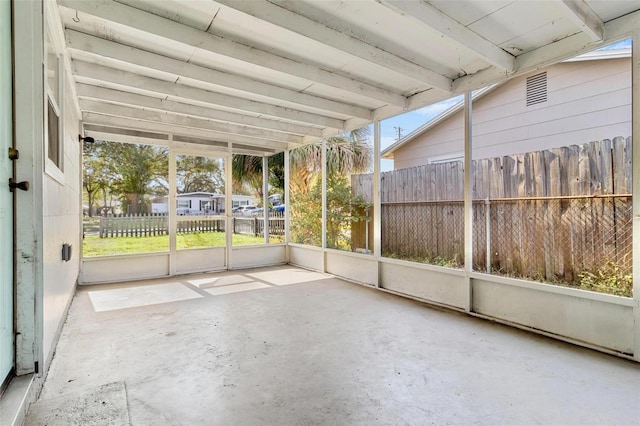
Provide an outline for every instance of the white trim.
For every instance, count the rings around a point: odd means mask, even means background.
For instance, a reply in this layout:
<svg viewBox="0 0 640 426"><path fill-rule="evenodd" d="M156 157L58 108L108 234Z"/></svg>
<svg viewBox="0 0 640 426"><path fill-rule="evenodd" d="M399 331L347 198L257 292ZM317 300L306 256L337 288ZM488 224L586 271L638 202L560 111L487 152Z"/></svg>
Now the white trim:
<svg viewBox="0 0 640 426"><path fill-rule="evenodd" d="M633 51L632 62L632 178L632 183L633 193L632 202L633 206L632 239L632 266L633 288L634 342L634 357L636 361L640 361L640 28L633 36L632 47Z"/></svg>
<svg viewBox="0 0 640 426"><path fill-rule="evenodd" d="M44 107L44 144L43 148L44 152L44 173L60 184L65 185L64 167L65 157L65 120L64 105L66 100L65 91L65 83L66 79L63 59L64 49L62 48L54 35L54 30L51 26L51 20L47 18L45 27L44 56L43 54L44 72L44 91L45 93L43 101ZM57 115L58 127L58 142L57 164L49 158L49 134L48 130L49 116L49 103ZM54 66L56 74L56 92L49 84L49 78L48 73L50 67L48 49L51 48L55 55L56 64ZM45 9L48 13L49 8Z"/></svg>

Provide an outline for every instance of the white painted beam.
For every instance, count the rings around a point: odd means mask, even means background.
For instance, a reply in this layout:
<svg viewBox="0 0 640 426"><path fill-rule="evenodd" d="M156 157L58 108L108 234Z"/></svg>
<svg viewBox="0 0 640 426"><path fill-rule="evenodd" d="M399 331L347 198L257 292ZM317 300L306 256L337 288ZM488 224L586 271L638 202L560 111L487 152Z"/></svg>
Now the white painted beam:
<svg viewBox="0 0 640 426"><path fill-rule="evenodd" d="M300 136L283 133L228 124L224 124L211 121L204 119L149 109L142 109L129 106L112 104L89 100L80 100L81 109L85 112L91 112L106 115L110 115L163 123L212 131L212 135L218 135L227 133L238 136L244 137L250 140L256 138L264 140L268 140L298 144L302 144L304 140Z"/></svg>
<svg viewBox="0 0 640 426"><path fill-rule="evenodd" d="M243 92L250 96L259 95L278 101L282 101L319 110L367 119L371 119L371 110L354 105L347 104L294 90L265 83L245 77L224 72L189 63L146 51L75 31L67 30L66 35L67 48L77 50L99 57L108 58L176 76L183 77L210 84L212 90L225 92L225 88L233 89L234 93Z"/></svg>
<svg viewBox="0 0 640 426"><path fill-rule="evenodd" d="M257 149L266 147L277 150L284 150L290 146L286 143L271 141L266 141L227 134L223 134L205 130L168 124L107 115L85 112L83 115L83 122L87 124L92 124L129 129L160 133L180 135L193 137L211 141L230 142L251 146Z"/></svg>
<svg viewBox="0 0 640 426"><path fill-rule="evenodd" d="M267 1L217 0L216 2L249 15L303 36L338 50L404 75L443 91L450 92L452 80L442 75L415 63L329 27L321 23L308 18Z"/></svg>
<svg viewBox="0 0 640 426"><path fill-rule="evenodd" d="M145 144L157 146L168 146L168 140L156 139L143 136L138 136L107 131L100 131L88 129L85 128L84 132L85 136L93 137L96 140L117 142L120 143ZM108 128L101 128L105 130Z"/></svg>
<svg viewBox="0 0 640 426"><path fill-rule="evenodd" d="M220 122L276 131L304 136L322 137L322 130L317 128L251 116L194 105L127 92L83 84L76 84L78 97L104 101L120 103L126 105L144 107L153 109L215 120Z"/></svg>
<svg viewBox="0 0 640 426"><path fill-rule="evenodd" d="M343 120L312 113L297 110L232 96L208 91L123 71L79 61L73 61L72 66L74 75L88 78L97 82L103 82L118 85L124 90L128 88L133 91L143 90L161 95L193 100L206 103L213 107L226 108L242 112L249 112L299 123L328 127L343 131L345 124Z"/></svg>
<svg viewBox="0 0 640 426"><path fill-rule="evenodd" d="M477 34L426 2L418 1L394 0L376 0L399 13L403 14L424 24L439 32L447 38L472 51L491 64L510 73L515 67L515 58L510 54L491 42Z"/></svg>
<svg viewBox="0 0 640 426"><path fill-rule="evenodd" d="M604 39L597 43L581 32L523 54L519 55L516 59L516 68L511 77L521 75L578 55L591 51L607 44L615 42L630 36L638 29L640 18L640 10L604 23ZM504 72L493 68L460 78L454 81L454 94L462 94L466 91L481 88L504 80Z"/></svg>
<svg viewBox="0 0 640 426"><path fill-rule="evenodd" d="M604 23L600 18L584 0L560 0L558 3L565 11L567 17L573 22L586 34L594 41L601 41L604 37Z"/></svg>
<svg viewBox="0 0 640 426"><path fill-rule="evenodd" d="M167 39L173 40L194 48L200 49L247 63L270 69L365 97L405 108L406 98L398 93L350 78L322 68L272 54L208 32L204 32L192 27L126 5L104 0L91 1L81 0L64 0L59 2L71 9L61 8L66 17L65 23L68 28L82 29L84 24L74 22L75 10L104 20L122 25ZM80 21L83 22L83 17L80 13Z"/></svg>

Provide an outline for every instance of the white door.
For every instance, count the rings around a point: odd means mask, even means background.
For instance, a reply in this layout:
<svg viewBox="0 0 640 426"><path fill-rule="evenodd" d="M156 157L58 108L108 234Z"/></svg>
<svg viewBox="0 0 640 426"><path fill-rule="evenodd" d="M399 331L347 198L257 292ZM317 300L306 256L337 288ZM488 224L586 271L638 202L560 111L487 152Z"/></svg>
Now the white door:
<svg viewBox="0 0 640 426"><path fill-rule="evenodd" d="M12 66L11 47L11 7L10 0L0 0L0 384L6 384L14 366L13 306L13 199L12 194L9 190L8 182L12 174L12 163L8 156L8 150L12 145L12 79L11 70Z"/></svg>

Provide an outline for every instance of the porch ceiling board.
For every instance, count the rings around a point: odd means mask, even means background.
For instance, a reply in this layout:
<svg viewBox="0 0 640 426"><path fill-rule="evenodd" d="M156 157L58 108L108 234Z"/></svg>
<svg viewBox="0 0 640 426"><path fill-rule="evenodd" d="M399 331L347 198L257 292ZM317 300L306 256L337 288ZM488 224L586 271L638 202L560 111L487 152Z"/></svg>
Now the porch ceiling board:
<svg viewBox="0 0 640 426"><path fill-rule="evenodd" d="M287 143L257 139L253 140L250 138L228 134L222 134L202 129L181 126L152 121L140 120L130 118L99 114L90 112L83 112L82 123L89 124L94 124L115 127L120 127L124 129L139 130L150 132L157 132L199 138L227 143L229 142L259 147L283 150L291 148L295 148L298 144Z"/></svg>
<svg viewBox="0 0 640 426"><path fill-rule="evenodd" d="M256 138L268 141L285 142L296 144L302 144L304 141L303 137L284 133L229 124L225 124L198 118L151 109L120 105L88 100L81 100L80 105L84 112L92 112L104 115L109 115L155 122L211 131L220 138L225 138L224 134L235 135L241 137L245 137L249 140Z"/></svg>
<svg viewBox="0 0 640 426"><path fill-rule="evenodd" d="M66 33L67 47L72 50L79 50L94 55L133 65L142 68L141 72L145 73L144 67L161 71L176 81L188 85L184 78L200 82L200 86L208 88L212 91L223 94L230 94L240 97L311 112L330 115L339 114L361 118L371 119L371 110L357 106L351 105L285 88L263 83L257 80L227 73L149 52L67 29Z"/></svg>
<svg viewBox="0 0 640 426"><path fill-rule="evenodd" d="M228 95L224 95L209 91L133 73L79 61L73 61L72 68L77 77L88 79L96 85L107 84L116 86L125 91L143 91L182 99L199 101L212 107L223 108L227 110L241 112L248 112L303 124L319 126L342 130L345 126L344 121L340 119L302 111L271 104Z"/></svg>
<svg viewBox="0 0 640 426"><path fill-rule="evenodd" d="M267 0L165 1L139 0L58 0L61 21L60 32L68 43L65 58L74 76L85 123L96 134L112 134L95 130L96 126L120 126L127 131L171 133L189 137L240 142L264 151L286 149L340 133L482 87L505 80L629 36L640 27L640 5L638 1L564 0L523 2L519 1L442 1L363 0L357 1ZM135 138L130 133L120 137Z"/></svg>
<svg viewBox="0 0 640 426"><path fill-rule="evenodd" d="M322 130L318 128L279 121L224 111L197 105L173 101L156 97L147 96L79 83L77 87L78 96L82 99L87 99L130 106L135 106L180 114L198 118L205 118L232 125L246 126L258 129L266 129L301 136L322 137Z"/></svg>
<svg viewBox="0 0 640 426"><path fill-rule="evenodd" d="M228 60L253 65L258 73L271 71L302 79L311 84L319 84L390 104L402 107L406 106L406 97L390 90L350 78L322 68L256 49L221 36L200 30L160 16L154 15L124 4L112 4L108 1L66 0L62 3L76 10L102 20L114 23L157 36L165 40L173 40L191 48L195 51L198 49ZM70 9L61 7L66 18L65 22L69 28L85 32L92 30L83 19L73 20Z"/></svg>

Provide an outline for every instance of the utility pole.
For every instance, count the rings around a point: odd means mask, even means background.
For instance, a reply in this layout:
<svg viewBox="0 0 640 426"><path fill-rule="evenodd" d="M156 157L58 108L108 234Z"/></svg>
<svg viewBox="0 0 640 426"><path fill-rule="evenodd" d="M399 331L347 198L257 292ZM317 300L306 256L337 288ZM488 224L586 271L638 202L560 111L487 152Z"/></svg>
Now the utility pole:
<svg viewBox="0 0 640 426"><path fill-rule="evenodd" d="M399 142L402 136L401 135L401 131L404 130L400 127L398 126L393 128L397 131L398 135L398 140Z"/></svg>

